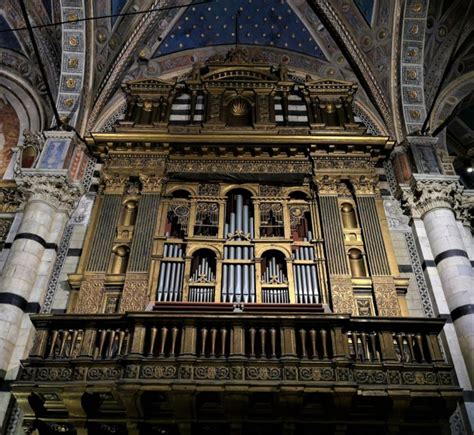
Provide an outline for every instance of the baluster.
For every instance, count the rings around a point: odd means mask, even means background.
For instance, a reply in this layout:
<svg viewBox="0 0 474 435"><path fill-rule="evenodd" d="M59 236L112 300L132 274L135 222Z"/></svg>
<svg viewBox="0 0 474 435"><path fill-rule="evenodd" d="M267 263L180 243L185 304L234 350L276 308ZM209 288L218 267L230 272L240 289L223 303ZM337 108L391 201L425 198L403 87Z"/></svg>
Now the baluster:
<svg viewBox="0 0 474 435"><path fill-rule="evenodd" d="M125 332L121 330L119 330L118 342L117 355L121 355L122 353L122 348L125 336Z"/></svg>
<svg viewBox="0 0 474 435"><path fill-rule="evenodd" d="M308 332L310 332L311 345L312 357L313 358L317 359L319 357L317 351L317 334L315 329L312 329Z"/></svg>
<svg viewBox="0 0 474 435"><path fill-rule="evenodd" d="M100 358L102 358L103 347L104 347L107 331L105 330L101 330L99 331L100 333L99 343L98 356Z"/></svg>
<svg viewBox="0 0 474 435"><path fill-rule="evenodd" d="M371 358L370 353L367 344L367 337L365 332L362 332L361 334L362 354L362 359L364 363L367 358L370 362Z"/></svg>
<svg viewBox="0 0 474 435"><path fill-rule="evenodd" d="M408 362L413 362L416 360L415 357L413 342L413 334L405 334L409 348L410 354L410 361Z"/></svg>
<svg viewBox="0 0 474 435"><path fill-rule="evenodd" d="M63 355L66 343L69 336L69 331L67 330L63 330L62 333L61 343L60 347L59 356L60 358L64 356Z"/></svg>
<svg viewBox="0 0 474 435"><path fill-rule="evenodd" d="M215 356L216 339L217 335L217 329L213 327L211 330L211 344L210 353L210 357L214 358Z"/></svg>
<svg viewBox="0 0 474 435"><path fill-rule="evenodd" d="M260 340L261 348L260 357L266 357L266 331L263 327L259 329L260 335Z"/></svg>
<svg viewBox="0 0 474 435"><path fill-rule="evenodd" d="M223 357L226 355L226 345L227 329L224 327L223 326L220 330L221 334L221 347L220 356Z"/></svg>
<svg viewBox="0 0 474 435"><path fill-rule="evenodd" d="M421 334L417 333L415 337L418 349L419 349L422 363L426 362L426 360L424 354L423 347L422 338Z"/></svg>
<svg viewBox="0 0 474 435"><path fill-rule="evenodd" d="M164 326L161 329L161 339L159 356L161 356L161 357L165 355L165 349L168 331L168 328Z"/></svg>
<svg viewBox="0 0 474 435"><path fill-rule="evenodd" d="M271 356L272 358L276 358L276 329L273 327L272 326L270 330L271 346Z"/></svg>
<svg viewBox="0 0 474 435"><path fill-rule="evenodd" d="M323 352L323 359L328 359L327 346L327 331L323 329L321 331L322 344Z"/></svg>
<svg viewBox="0 0 474 435"><path fill-rule="evenodd" d="M201 356L205 357L206 343L208 330L204 326L201 330Z"/></svg>
<svg viewBox="0 0 474 435"><path fill-rule="evenodd" d="M49 358L53 358L54 356L54 350L59 332L58 330L53 330L52 334L50 351L48 356Z"/></svg>
<svg viewBox="0 0 474 435"><path fill-rule="evenodd" d="M299 331L301 343L302 353L302 358L307 358L308 356L306 348L306 330L304 329L300 329Z"/></svg>
<svg viewBox="0 0 474 435"><path fill-rule="evenodd" d="M403 337L401 333L397 333L395 336L397 344L399 349L400 355L400 362L405 362L405 354L403 342Z"/></svg>
<svg viewBox="0 0 474 435"><path fill-rule="evenodd" d="M158 329L155 327L151 327L150 332L150 340L148 352L148 356L153 356L156 339Z"/></svg>
<svg viewBox="0 0 474 435"><path fill-rule="evenodd" d="M358 341L358 334L355 332L351 332L351 334L353 345L355 355L355 359L358 360L359 356Z"/></svg>
<svg viewBox="0 0 474 435"><path fill-rule="evenodd" d="M256 333L256 329L252 327L249 331L250 333L250 356L251 358L255 358L256 354L255 353L255 345Z"/></svg>
<svg viewBox="0 0 474 435"><path fill-rule="evenodd" d="M373 332L369 334L370 344L371 342L372 354L372 359L370 360L374 361L376 358L380 363L380 356L377 350L376 341L376 336L375 332Z"/></svg>
<svg viewBox="0 0 474 435"><path fill-rule="evenodd" d="M68 354L69 357L74 357L74 347L75 349L77 339L80 331L78 330L74 330L72 336L71 343Z"/></svg>
<svg viewBox="0 0 474 435"><path fill-rule="evenodd" d="M115 342L116 336L116 335L114 330L110 330L108 331L109 341L109 345L107 350L107 354L106 356L110 358L113 357L113 347Z"/></svg>
<svg viewBox="0 0 474 435"><path fill-rule="evenodd" d="M177 338L178 331L178 327L174 326L172 329L172 336L170 352L170 356L175 356L175 350Z"/></svg>

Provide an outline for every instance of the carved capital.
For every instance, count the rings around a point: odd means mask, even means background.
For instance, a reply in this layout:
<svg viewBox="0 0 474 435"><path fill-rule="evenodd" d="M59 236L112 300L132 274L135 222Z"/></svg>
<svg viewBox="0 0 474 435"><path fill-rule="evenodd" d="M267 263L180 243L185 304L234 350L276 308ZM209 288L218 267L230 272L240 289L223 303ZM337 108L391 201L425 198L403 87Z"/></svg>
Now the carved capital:
<svg viewBox="0 0 474 435"><path fill-rule="evenodd" d="M462 221L463 225L469 226L473 229L474 217L474 190L465 190L461 196L460 195L460 200L455 209L457 217Z"/></svg>
<svg viewBox="0 0 474 435"><path fill-rule="evenodd" d="M140 174L139 177L140 181L142 184L142 193L161 193L163 186L166 182L166 178L150 174Z"/></svg>
<svg viewBox="0 0 474 435"><path fill-rule="evenodd" d="M367 176L363 175L359 177L351 177L350 180L354 188L356 195L374 195L380 192L378 184L378 177L375 175Z"/></svg>
<svg viewBox="0 0 474 435"><path fill-rule="evenodd" d="M126 186L128 182L128 177L124 177L124 176L117 173L103 173L103 184L102 188L104 193L109 194L123 194Z"/></svg>
<svg viewBox="0 0 474 435"><path fill-rule="evenodd" d="M337 195L338 193L339 178L331 176L325 175L323 176L318 176L314 177L314 182L317 187L319 195Z"/></svg>
<svg viewBox="0 0 474 435"><path fill-rule="evenodd" d="M414 174L410 182L409 186L400 186L398 195L405 213L415 218L420 218L427 212L436 208L449 208L455 211L459 204L463 188L459 183L457 176L431 176L419 174Z"/></svg>
<svg viewBox="0 0 474 435"><path fill-rule="evenodd" d="M59 171L48 173L41 172L36 170L23 171L16 179L18 190L25 200L43 201L55 208L59 210L64 210L70 213L76 205L84 191L83 185L80 183L72 182L64 171Z"/></svg>

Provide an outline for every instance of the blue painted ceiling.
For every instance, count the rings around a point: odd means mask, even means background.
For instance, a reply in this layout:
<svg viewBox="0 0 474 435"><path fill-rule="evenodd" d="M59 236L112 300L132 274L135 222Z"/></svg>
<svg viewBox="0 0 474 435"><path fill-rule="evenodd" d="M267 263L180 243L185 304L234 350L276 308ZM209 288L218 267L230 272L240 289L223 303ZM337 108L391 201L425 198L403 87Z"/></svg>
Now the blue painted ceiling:
<svg viewBox="0 0 474 435"><path fill-rule="evenodd" d="M276 47L302 53L314 57L325 59L324 54L304 25L288 5L281 0L215 0L206 4L190 6L166 37L153 57L160 56L180 51L209 46L233 44L236 42L236 23L235 16L239 10L237 37L240 44L245 44Z"/></svg>
<svg viewBox="0 0 474 435"><path fill-rule="evenodd" d="M4 17L4 16L0 14L0 47L22 52L22 48L16 36L15 32L11 31L3 32L1 31L11 29L11 27Z"/></svg>
<svg viewBox="0 0 474 435"><path fill-rule="evenodd" d="M370 27L371 25L375 0L354 0L354 2L367 22Z"/></svg>

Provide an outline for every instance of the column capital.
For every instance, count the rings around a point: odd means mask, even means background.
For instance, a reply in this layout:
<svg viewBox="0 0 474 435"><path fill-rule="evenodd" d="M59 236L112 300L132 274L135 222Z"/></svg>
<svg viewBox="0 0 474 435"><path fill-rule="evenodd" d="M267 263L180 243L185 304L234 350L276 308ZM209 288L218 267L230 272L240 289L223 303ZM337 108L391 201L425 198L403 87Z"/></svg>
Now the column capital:
<svg viewBox="0 0 474 435"><path fill-rule="evenodd" d="M474 190L464 190L460 197L460 201L457 208L455 209L457 212L457 216L462 222L466 226L473 227L474 205Z"/></svg>
<svg viewBox="0 0 474 435"><path fill-rule="evenodd" d="M139 177L140 181L142 184L142 193L154 193L161 194L164 185L166 184L167 180L164 176L157 176L153 174L140 174Z"/></svg>
<svg viewBox="0 0 474 435"><path fill-rule="evenodd" d="M437 176L422 174L413 174L411 179L408 185L403 185L399 187L398 195L400 198L402 206L407 214L415 218L420 218L427 212L436 208L448 208L454 211L458 207L463 188L460 184L458 176L445 176L437 175Z"/></svg>
<svg viewBox="0 0 474 435"><path fill-rule="evenodd" d="M355 193L359 195L374 195L379 193L378 180L378 175L371 175L369 176L363 175L356 177L350 177L350 181L354 188Z"/></svg>
<svg viewBox="0 0 474 435"><path fill-rule="evenodd" d="M340 177L325 175L320 176L313 176L313 180L317 187L319 195L338 195L338 186L340 181Z"/></svg>
<svg viewBox="0 0 474 435"><path fill-rule="evenodd" d="M117 173L105 172L102 177L103 184L101 187L104 193L109 194L123 194L126 186L130 178Z"/></svg>
<svg viewBox="0 0 474 435"><path fill-rule="evenodd" d="M16 179L18 190L26 201L41 201L46 203L57 209L71 213L85 190L81 182L72 182L68 175L66 170L45 171L32 169L34 170L24 170Z"/></svg>

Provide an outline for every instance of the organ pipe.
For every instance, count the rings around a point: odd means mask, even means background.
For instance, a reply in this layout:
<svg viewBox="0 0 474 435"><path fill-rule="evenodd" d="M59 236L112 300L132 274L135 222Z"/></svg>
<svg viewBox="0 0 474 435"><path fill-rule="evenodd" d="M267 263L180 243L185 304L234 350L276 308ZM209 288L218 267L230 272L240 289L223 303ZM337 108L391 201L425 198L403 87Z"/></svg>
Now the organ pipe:
<svg viewBox="0 0 474 435"><path fill-rule="evenodd" d="M319 303L319 294L316 267L315 263L307 264L309 263L301 264L298 261L314 261L314 252L312 247L302 246L295 250L293 256L296 262L293 265L294 277L297 303Z"/></svg>
<svg viewBox="0 0 474 435"><path fill-rule="evenodd" d="M168 301L180 301L182 297L182 291L184 271L184 261L166 261L167 258L174 259L182 259L183 253L182 247L179 245L165 244L164 249L163 260L161 263L160 274L157 292L157 300L165 302Z"/></svg>

